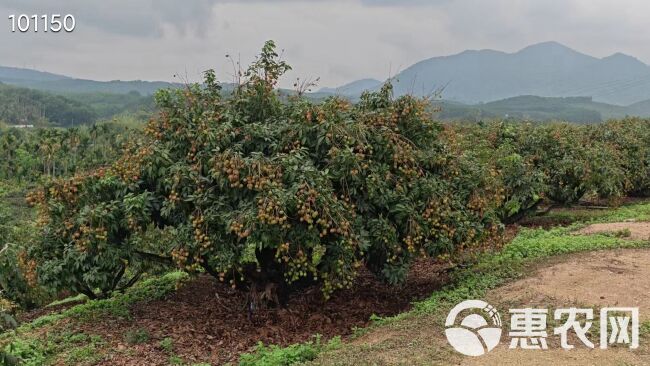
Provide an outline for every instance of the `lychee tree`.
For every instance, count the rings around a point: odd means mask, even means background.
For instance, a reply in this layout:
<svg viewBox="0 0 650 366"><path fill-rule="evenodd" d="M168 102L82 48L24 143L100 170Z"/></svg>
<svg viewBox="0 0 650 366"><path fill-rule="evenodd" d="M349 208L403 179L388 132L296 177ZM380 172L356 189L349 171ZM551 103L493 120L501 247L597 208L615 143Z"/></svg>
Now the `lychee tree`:
<svg viewBox="0 0 650 366"><path fill-rule="evenodd" d="M243 74L244 80L229 96L222 96L213 72L207 72L204 86L158 93L157 100L162 112L147 128L154 151L143 165L142 181L163 195L162 216L186 236L171 252L178 265L201 268L235 285L242 281L275 281L290 284L322 282L324 294L350 285L359 268L364 265L391 283L402 281L412 260L421 255L433 256L454 251L479 239L490 222L486 210L490 199L468 205L475 192L462 181L462 164L447 150L440 138L441 126L433 121L427 112L428 101L407 96L393 100L391 84L387 84L378 92L364 94L356 105L337 97L317 104L298 95L282 98L275 89L279 77L290 68L276 57L273 42L268 42L255 63Z"/></svg>
<svg viewBox="0 0 650 366"><path fill-rule="evenodd" d="M486 229L494 230L489 197L482 197L478 185L463 179L467 164L449 150L440 137L442 128L427 112L429 101L408 96L393 98L390 83L377 92L365 93L357 104L335 97L316 103L298 93L281 95L276 87L279 79L290 67L278 58L273 42L267 42L257 60L241 76L243 81L229 93L223 93L213 71L206 72L204 84L159 92L155 97L161 112L146 125L146 138L102 175L87 175L69 198L64 187L47 190L40 202L47 207L46 240L34 251L43 279L53 283L63 278L73 287L81 277L87 288L113 289L124 268L153 256L169 256L180 268L206 272L234 286L251 286L254 290L270 284L286 289L319 282L326 297L337 289L349 287L363 265L391 284L402 281L415 257L444 255L472 245L486 233ZM142 233L150 229L174 233L172 238L143 249Z"/></svg>

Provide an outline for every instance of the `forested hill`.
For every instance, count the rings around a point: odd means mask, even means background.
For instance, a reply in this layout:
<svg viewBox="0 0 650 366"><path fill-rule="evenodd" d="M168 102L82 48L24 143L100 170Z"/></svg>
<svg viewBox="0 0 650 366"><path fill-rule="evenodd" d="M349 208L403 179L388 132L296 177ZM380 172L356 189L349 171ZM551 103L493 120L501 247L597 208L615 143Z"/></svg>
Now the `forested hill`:
<svg viewBox="0 0 650 366"><path fill-rule="evenodd" d="M87 105L66 97L29 89L0 84L0 120L9 124L18 124L45 125L52 124L62 126L66 126L74 124L91 123L97 119L97 113Z"/></svg>
<svg viewBox="0 0 650 366"><path fill-rule="evenodd" d="M84 124L90 124L102 119L108 119L117 114L126 113L149 112L153 110L153 100L151 96L142 96L136 92L121 95L92 93L60 95L41 91L0 84L0 121L11 125L22 124L41 126L61 126L65 127Z"/></svg>
<svg viewBox="0 0 650 366"><path fill-rule="evenodd" d="M58 93L97 93L126 94L133 91L137 92L142 95L153 95L157 90L172 87L177 87L183 84L160 81L144 81L140 80L126 81L117 80L109 81L100 81L72 78L67 76L28 69L0 66L0 82L16 86Z"/></svg>

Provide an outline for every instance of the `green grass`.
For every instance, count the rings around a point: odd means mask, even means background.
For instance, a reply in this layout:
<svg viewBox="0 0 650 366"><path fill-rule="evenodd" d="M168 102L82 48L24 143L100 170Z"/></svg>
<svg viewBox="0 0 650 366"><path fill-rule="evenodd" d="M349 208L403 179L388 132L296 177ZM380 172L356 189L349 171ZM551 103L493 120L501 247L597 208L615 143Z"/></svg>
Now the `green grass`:
<svg viewBox="0 0 650 366"><path fill-rule="evenodd" d="M643 221L650 221L650 202L628 204L612 209L567 208L557 208L552 210L544 215L527 217L521 222L525 226L542 226L546 227L553 226L564 226L579 223L583 224L605 222L614 222L630 220Z"/></svg>
<svg viewBox="0 0 650 366"><path fill-rule="evenodd" d="M70 297L60 300L54 301L45 306L48 307L54 307L68 304L73 303L81 303L85 302L89 299L86 295L80 294L75 296Z"/></svg>
<svg viewBox="0 0 650 366"><path fill-rule="evenodd" d="M601 216L593 221L602 222L618 222L630 220L643 221L650 221L650 203L643 203L641 204L636 204L624 206L614 210L608 210Z"/></svg>
<svg viewBox="0 0 650 366"><path fill-rule="evenodd" d="M313 341L300 344L291 345L287 347L269 346L265 346L260 343L254 353L240 355L240 366L286 366L301 362L310 361L316 358L322 352L338 349L341 345L341 341L339 337L335 337L326 343L321 342L321 338L318 334Z"/></svg>
<svg viewBox="0 0 650 366"><path fill-rule="evenodd" d="M137 284L123 294L118 294L108 299L88 301L59 313L55 313L41 317L14 330L0 335L0 350L8 353L19 359L22 365L28 366L49 364L55 361L67 360L72 364L82 364L93 360L100 356L99 347L102 343L95 336L76 334L66 330L61 330L53 326L66 319L77 321L85 321L96 320L107 315L125 318L131 317L129 309L133 304L163 298L170 293L176 290L177 286L189 278L188 273L176 271L159 277L147 279ZM144 333L134 331L130 338L128 334L124 337L131 339L138 343L143 343ZM45 338L39 335L44 328L48 330Z"/></svg>
<svg viewBox="0 0 650 366"><path fill-rule="evenodd" d="M160 348L161 348L166 352L170 354L172 354L174 350L173 339L169 337L167 337L162 340L159 343Z"/></svg>

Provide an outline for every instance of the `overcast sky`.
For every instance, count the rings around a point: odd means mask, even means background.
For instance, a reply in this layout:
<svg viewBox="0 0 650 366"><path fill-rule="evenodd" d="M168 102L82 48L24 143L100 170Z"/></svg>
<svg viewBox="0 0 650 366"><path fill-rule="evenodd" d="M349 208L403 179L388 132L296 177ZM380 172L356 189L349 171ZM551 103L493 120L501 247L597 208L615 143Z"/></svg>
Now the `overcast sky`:
<svg viewBox="0 0 650 366"><path fill-rule="evenodd" d="M284 57L295 69L282 85L291 85L294 78L321 78L320 86L335 86L360 78L383 79L425 58L453 54L468 49L488 48L512 52L534 43L553 40L594 56L603 57L616 52L628 53L650 64L650 33L647 29L650 2L646 0L324 0L124 0L100 1L2 0L0 5L6 24L0 35L0 43L3 47L0 65L32 68L83 78L102 80L174 80L175 73L191 81L198 80L203 69L214 68L222 80L232 80L233 67L224 55L240 57L243 64L249 63L266 39L273 39L284 52ZM70 13L75 15L77 26L73 33L11 33L8 15L22 13L33 14Z"/></svg>

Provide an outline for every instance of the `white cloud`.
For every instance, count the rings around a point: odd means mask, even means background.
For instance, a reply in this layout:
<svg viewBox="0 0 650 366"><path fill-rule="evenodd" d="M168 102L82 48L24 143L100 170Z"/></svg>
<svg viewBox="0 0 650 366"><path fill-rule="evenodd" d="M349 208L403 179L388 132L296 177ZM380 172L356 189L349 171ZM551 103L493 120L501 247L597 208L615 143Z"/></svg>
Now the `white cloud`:
<svg viewBox="0 0 650 366"><path fill-rule="evenodd" d="M620 51L650 62L650 33L645 31L650 3L644 0L457 0L322 0L318 1L284 0L200 0L180 2L169 0L119 0L107 2L66 1L64 6L59 2L44 0L4 0L0 12L7 15L15 12L38 13L51 12L76 14L78 26L73 34L16 34L8 31L0 32L0 39L5 49L0 64L32 67L79 77L99 79L171 79L177 72L197 81L202 70L215 67L224 80L232 70L224 54L241 55L243 64L249 62L266 39L274 39L285 52L285 57L295 67L291 77L320 77L323 85L331 86L366 77L383 78L425 58L459 52L465 49L488 48L514 51L536 42L555 40L586 53L603 56ZM293 80L289 79L283 85L290 85Z"/></svg>

